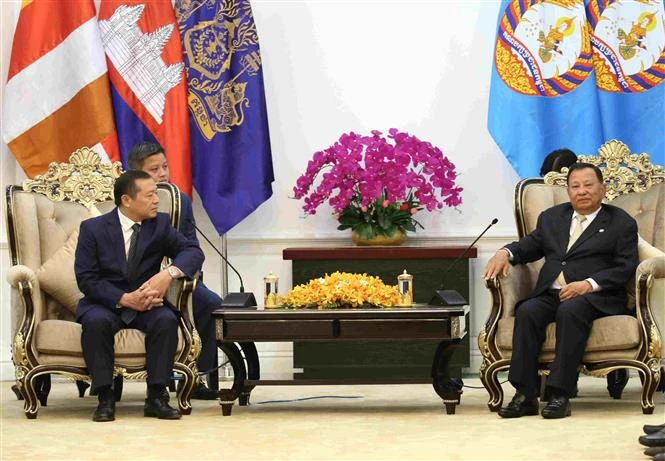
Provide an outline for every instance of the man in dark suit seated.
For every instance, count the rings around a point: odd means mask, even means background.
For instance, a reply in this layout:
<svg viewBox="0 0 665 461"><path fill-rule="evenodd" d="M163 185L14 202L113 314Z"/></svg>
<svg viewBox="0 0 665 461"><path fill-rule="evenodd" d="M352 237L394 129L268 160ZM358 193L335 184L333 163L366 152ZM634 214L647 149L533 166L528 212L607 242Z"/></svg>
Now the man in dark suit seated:
<svg viewBox="0 0 665 461"><path fill-rule="evenodd" d="M540 175L543 176L552 171L559 172L565 167L569 167L577 161L577 156L572 150L565 148L561 148L552 151L544 158L540 171ZM616 369L607 374L607 389L614 398L619 398L628 381L629 378L627 369ZM577 397L577 386L572 393L571 397Z"/></svg>
<svg viewBox="0 0 665 461"><path fill-rule="evenodd" d="M556 322L555 358L550 367L548 386L551 398L542 411L543 418L562 418L571 414L569 399L575 388L578 368L581 363L592 323L596 318L627 313L627 295L625 286L634 274L638 264L637 241L637 225L634 219L619 208L602 203L605 194L602 173L596 166L586 163L575 163L569 167L567 190L571 202L551 207L540 214L535 231L521 239L498 250L488 263L484 275L486 279L507 274L511 264L524 264L545 258L535 289L527 298L518 302L516 306L512 355L510 365L509 380L517 391L509 404L499 410L500 417L511 418L538 414L538 359L545 337L545 329L549 323Z"/></svg>
<svg viewBox="0 0 665 461"><path fill-rule="evenodd" d="M200 270L204 256L197 243L186 238L172 227L168 215L157 212L159 200L155 181L144 171L131 170L119 176L114 186L116 208L106 214L82 222L75 256L75 272L79 288L84 295L78 304L76 313L77 321L82 324L82 349L87 368L92 380L92 389L97 392L99 404L93 416L93 421L113 421L115 414L115 397L112 389L114 357L114 336L121 328L134 328L145 332L147 383L147 395L143 415L163 419L178 419L182 416L178 410L169 406L165 388L171 378L178 340L179 313L163 298L172 280L185 276L192 277ZM168 268L161 270L161 264L165 255L174 261Z"/></svg>
<svg viewBox="0 0 665 461"><path fill-rule="evenodd" d="M197 362L199 371L213 370L217 365L217 347L212 312L221 306L222 298L205 286L203 282L199 281L193 294L194 323L202 341L202 350ZM168 163L163 149L159 144L148 142L144 142L134 145L128 154L128 164L130 168L145 171L157 182L170 182L170 177ZM192 207L190 198L185 194L181 192L181 208L179 230L185 237L194 241L198 244ZM204 400L213 400L218 398L218 392L208 387L200 380L190 398Z"/></svg>

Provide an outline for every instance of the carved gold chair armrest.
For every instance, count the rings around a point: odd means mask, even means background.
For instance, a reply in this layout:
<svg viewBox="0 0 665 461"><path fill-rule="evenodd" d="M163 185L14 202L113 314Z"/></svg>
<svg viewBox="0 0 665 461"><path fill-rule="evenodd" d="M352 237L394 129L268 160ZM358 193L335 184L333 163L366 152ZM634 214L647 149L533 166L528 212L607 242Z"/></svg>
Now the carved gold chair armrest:
<svg viewBox="0 0 665 461"><path fill-rule="evenodd" d="M9 268L7 274L7 281L10 285L16 299L21 302L12 305L12 333L15 334L23 327L32 326L43 318L44 304L45 300L41 291L39 281L34 271L28 267L23 265L16 265Z"/></svg>
<svg viewBox="0 0 665 461"><path fill-rule="evenodd" d="M192 296L198 282L198 272L193 280L186 277L180 278L176 282L171 284L166 295L167 300L178 310L181 312L181 322L186 333L186 339L187 345L183 350L183 354L179 359L196 373L196 362L201 350L201 342L200 337L194 326L194 320Z"/></svg>
<svg viewBox="0 0 665 461"><path fill-rule="evenodd" d="M11 287L12 309L11 313L13 342L12 347L12 356L17 372L25 371L36 364L31 350L27 345L32 343L35 332L35 326L44 316L44 300L37 277L34 271L25 265L16 265L9 268L7 275L7 280Z"/></svg>
<svg viewBox="0 0 665 461"><path fill-rule="evenodd" d="M644 334L647 339L643 353L647 356L650 367L655 370L662 368L663 364L659 363L665 354L662 334L665 326L665 252L662 256L652 257L641 262L637 268L636 279L636 289L637 315Z"/></svg>

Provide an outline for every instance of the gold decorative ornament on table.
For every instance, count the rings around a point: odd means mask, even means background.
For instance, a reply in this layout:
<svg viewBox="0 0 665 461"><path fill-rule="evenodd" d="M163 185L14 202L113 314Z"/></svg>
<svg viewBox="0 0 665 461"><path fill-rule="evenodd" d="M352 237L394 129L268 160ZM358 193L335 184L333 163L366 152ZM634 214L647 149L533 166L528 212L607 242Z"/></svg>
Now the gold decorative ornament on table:
<svg viewBox="0 0 665 461"><path fill-rule="evenodd" d="M413 296L413 276L407 273L406 269L397 277L398 283L398 288L400 295L400 299L399 306L412 306L414 297Z"/></svg>
<svg viewBox="0 0 665 461"><path fill-rule="evenodd" d="M279 277L270 272L264 279L264 308L275 308L279 307L279 302L278 287Z"/></svg>

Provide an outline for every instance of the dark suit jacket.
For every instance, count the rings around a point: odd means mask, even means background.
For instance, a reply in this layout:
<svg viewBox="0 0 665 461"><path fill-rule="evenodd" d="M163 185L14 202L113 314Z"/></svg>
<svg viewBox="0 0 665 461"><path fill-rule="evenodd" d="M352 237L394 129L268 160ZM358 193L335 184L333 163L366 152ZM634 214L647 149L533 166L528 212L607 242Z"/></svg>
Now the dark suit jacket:
<svg viewBox="0 0 665 461"><path fill-rule="evenodd" d="M191 200L187 195L181 192L180 196L181 200L181 208L178 231L187 238L192 240L198 243L198 239L196 234L195 225Z"/></svg>
<svg viewBox="0 0 665 461"><path fill-rule="evenodd" d="M197 243L186 238L172 227L168 215L159 212L156 218L144 220L137 240L136 257L140 261L132 279L128 279L126 257L123 234L118 214L118 208L114 208L111 212L82 222L75 256L75 272L79 288L84 296L79 302L76 313L77 320L93 305L100 305L115 311L117 304L124 293L133 291L159 271L163 256L172 257L172 262L190 278L200 270L204 256Z"/></svg>
<svg viewBox="0 0 665 461"><path fill-rule="evenodd" d="M540 271L536 287L529 297L539 296L548 290L562 270L567 282L580 281L590 277L597 282L602 289L598 292L584 295L596 309L607 314L617 314L625 312L627 300L625 286L634 274L639 261L637 249L637 225L634 219L620 208L604 204L595 219L585 230L568 252L567 251L573 209L571 203L565 203L546 210L539 216L536 228L532 233L506 246L513 254L512 264L521 264L536 261L544 257L546 262Z"/></svg>

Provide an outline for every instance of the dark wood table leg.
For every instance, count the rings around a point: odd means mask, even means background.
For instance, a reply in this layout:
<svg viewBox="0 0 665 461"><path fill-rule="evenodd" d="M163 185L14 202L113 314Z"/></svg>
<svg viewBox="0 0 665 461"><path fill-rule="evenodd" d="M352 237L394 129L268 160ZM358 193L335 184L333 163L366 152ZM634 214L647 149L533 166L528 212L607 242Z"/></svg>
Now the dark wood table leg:
<svg viewBox="0 0 665 461"><path fill-rule="evenodd" d="M458 378L451 378L449 374L449 363L453 353L460 341L458 340L443 341L439 344L435 353L432 369L432 377L434 390L442 399L446 409L446 414L455 414L456 405L460 404L460 398L462 393L463 381Z"/></svg>
<svg viewBox="0 0 665 461"><path fill-rule="evenodd" d="M260 379L260 367L257 349L254 342L243 342L238 344L245 360L247 373L247 379L256 380ZM239 396L239 402L240 406L245 406L249 404L250 396L251 392L255 386L245 385L242 390Z"/></svg>
<svg viewBox="0 0 665 461"><path fill-rule="evenodd" d="M214 361L214 369L208 375L208 388L218 391L219 389L219 370L218 365L219 365L217 356L215 356Z"/></svg>
<svg viewBox="0 0 665 461"><path fill-rule="evenodd" d="M223 389L219 391L219 398L223 416L230 416L231 414L234 401L241 395L247 375L243 358L239 348L233 343L229 343L218 341L218 346L228 357L234 372L234 380L231 389Z"/></svg>

